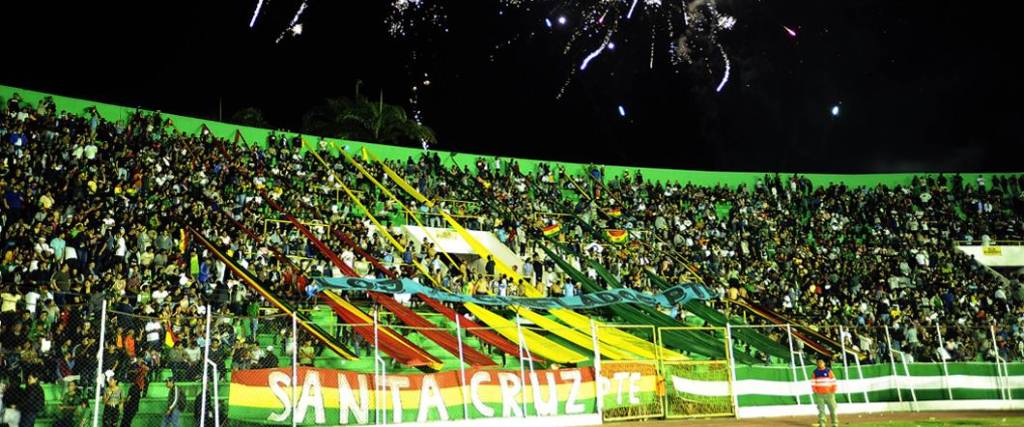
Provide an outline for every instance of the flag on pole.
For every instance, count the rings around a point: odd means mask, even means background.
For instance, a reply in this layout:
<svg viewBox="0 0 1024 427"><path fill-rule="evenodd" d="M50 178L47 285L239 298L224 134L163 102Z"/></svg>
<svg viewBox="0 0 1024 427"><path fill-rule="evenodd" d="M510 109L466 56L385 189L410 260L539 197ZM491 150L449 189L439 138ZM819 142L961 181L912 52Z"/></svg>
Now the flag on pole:
<svg viewBox="0 0 1024 427"><path fill-rule="evenodd" d="M169 322L165 322L165 330L164 345L168 348L172 348L178 343L179 339L176 334L174 334L173 330Z"/></svg>

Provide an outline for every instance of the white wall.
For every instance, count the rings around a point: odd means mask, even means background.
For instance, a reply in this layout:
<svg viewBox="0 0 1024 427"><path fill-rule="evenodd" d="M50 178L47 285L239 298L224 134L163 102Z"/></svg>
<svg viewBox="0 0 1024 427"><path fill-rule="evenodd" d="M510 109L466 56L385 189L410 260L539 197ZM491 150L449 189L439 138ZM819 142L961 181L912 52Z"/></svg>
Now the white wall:
<svg viewBox="0 0 1024 427"><path fill-rule="evenodd" d="M980 264L992 267L1019 267L1024 266L1024 246L1009 246L1005 245L999 246L979 246L958 246L958 249L967 254L973 256Z"/></svg>
<svg viewBox="0 0 1024 427"><path fill-rule="evenodd" d="M401 227L403 234L416 241L417 248L429 232L429 238L427 242L436 241L439 250L451 254L467 254L476 255L469 243L464 240L460 234L453 229L412 226L407 225ZM467 230L468 233L490 251L499 260L509 266L522 266L523 262L514 252L505 245L492 233L483 231Z"/></svg>

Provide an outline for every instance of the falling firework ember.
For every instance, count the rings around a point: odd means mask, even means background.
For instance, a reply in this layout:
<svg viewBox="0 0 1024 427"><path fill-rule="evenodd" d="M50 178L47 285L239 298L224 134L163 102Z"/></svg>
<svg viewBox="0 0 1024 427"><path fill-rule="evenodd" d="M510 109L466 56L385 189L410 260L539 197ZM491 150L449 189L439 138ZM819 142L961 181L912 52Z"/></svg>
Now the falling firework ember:
<svg viewBox="0 0 1024 427"><path fill-rule="evenodd" d="M715 69L721 76L716 90L721 91L729 77L729 56L717 37L719 33L733 29L737 22L736 18L720 11L714 0L681 0L673 2L658 0L496 0L497 15L505 16L507 11L517 10L536 17L540 28L564 38L562 52L578 65L569 70L566 79L558 93L559 98L573 78L579 73L600 69L603 55L608 55L617 48L625 48L628 40L649 40L648 67L654 69L659 52L666 52L666 62L673 67L689 66L699 61ZM444 13L435 0L392 0L392 10L387 22L390 33L395 37L412 37L417 29L424 27L440 28L447 32ZM496 44L495 49L506 47L510 42ZM528 29L524 33L535 34L533 29ZM521 34L509 39L519 39ZM667 46L663 51L658 45Z"/></svg>

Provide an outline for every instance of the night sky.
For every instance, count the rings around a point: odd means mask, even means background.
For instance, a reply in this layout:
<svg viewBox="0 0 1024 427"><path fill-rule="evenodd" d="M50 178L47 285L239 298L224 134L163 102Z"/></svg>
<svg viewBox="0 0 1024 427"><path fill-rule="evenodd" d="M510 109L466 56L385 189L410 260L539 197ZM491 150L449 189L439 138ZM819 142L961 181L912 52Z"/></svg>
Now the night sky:
<svg viewBox="0 0 1024 427"><path fill-rule="evenodd" d="M649 33L635 28L623 33L614 52L603 54L571 80L563 98L555 100L558 89L586 51L562 52L569 27L546 28L543 19L558 16L547 8L498 14L497 0L445 1L447 31L425 28L409 39L393 39L384 27L389 1L311 0L302 20L303 34L274 43L298 7L298 0L271 0L252 30L248 26L256 1L196 1L171 2L32 2L26 6L0 5L3 26L0 83L66 95L215 119L222 99L224 117L243 107L256 106L278 127L298 130L303 112L326 97L352 95L356 80L363 80L362 91L409 108L410 88L428 74L430 83L418 99L424 122L439 134L439 149L545 159L695 169L822 172L971 171L1020 171L1024 91L1017 2L983 2L849 0L719 1L719 10L737 18L736 28L720 37L732 63L732 77L721 93L714 93L722 73L721 59L712 58L710 73L705 66L671 66L664 53L668 42L659 43L653 71L648 68ZM494 45L515 38L509 47L495 51ZM782 26L796 29L798 37L789 37Z"/></svg>

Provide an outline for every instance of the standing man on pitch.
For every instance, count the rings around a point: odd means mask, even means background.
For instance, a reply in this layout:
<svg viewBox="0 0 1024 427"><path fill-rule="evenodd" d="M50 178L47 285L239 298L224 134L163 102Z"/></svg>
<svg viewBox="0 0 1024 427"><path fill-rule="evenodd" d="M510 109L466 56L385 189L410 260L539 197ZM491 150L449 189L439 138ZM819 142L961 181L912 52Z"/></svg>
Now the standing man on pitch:
<svg viewBox="0 0 1024 427"><path fill-rule="evenodd" d="M829 427L826 423L825 412L827 406L831 422L831 427L838 427L837 412L836 414L837 406L835 396L837 388L837 382L831 368L827 367L824 359L818 359L817 364L817 369L813 371L812 388L814 395L814 399L818 412L819 427Z"/></svg>

